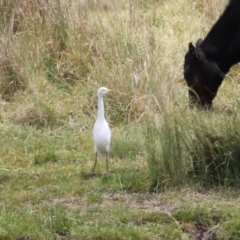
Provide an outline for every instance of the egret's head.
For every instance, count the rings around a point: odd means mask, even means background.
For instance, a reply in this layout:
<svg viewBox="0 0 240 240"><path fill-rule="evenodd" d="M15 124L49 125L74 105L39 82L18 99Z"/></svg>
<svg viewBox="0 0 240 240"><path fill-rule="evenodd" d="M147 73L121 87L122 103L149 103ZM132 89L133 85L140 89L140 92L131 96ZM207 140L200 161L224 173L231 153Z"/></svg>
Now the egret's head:
<svg viewBox="0 0 240 240"><path fill-rule="evenodd" d="M109 89L105 87L102 87L98 89L97 94L99 96L103 96L112 91L112 90Z"/></svg>

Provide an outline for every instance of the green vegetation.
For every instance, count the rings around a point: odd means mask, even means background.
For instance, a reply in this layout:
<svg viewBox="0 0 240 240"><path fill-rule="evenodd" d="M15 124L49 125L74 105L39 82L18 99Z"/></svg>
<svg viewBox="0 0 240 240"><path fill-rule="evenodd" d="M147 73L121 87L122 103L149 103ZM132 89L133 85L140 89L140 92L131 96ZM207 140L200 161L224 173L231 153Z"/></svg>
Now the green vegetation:
<svg viewBox="0 0 240 240"><path fill-rule="evenodd" d="M223 9L227 1L173 0L128 1L124 0L81 1L73 0L37 1L1 0L0 5L0 133L0 239L12 240L65 239L112 240L135 239L210 239L215 240L240 239L239 187L240 183L240 168L238 163L240 155L239 100L238 83L240 79L239 67L235 66L226 78L214 102L214 110L208 111L188 108L187 88L182 75L183 58L189 42L204 37ZM101 85L116 91L105 98L106 116L112 130L112 141L108 175L105 171L105 161L99 159L95 175L90 172L94 161L92 134L92 129L96 116L96 91Z"/></svg>

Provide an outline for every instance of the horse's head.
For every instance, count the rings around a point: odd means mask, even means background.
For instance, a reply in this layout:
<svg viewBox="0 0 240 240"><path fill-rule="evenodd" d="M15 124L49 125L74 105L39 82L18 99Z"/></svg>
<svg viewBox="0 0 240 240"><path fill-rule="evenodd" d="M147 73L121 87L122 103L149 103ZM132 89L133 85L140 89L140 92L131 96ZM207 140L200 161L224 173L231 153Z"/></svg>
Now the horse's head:
<svg viewBox="0 0 240 240"><path fill-rule="evenodd" d="M196 49L192 43L189 43L189 47L188 51L185 56L184 69L184 77L186 81L189 88L189 98L190 106L195 105L205 108L209 108L212 106L212 102L216 95L219 87L224 77L216 63L207 60L205 54L202 50L200 46L203 40L199 39L196 44Z"/></svg>

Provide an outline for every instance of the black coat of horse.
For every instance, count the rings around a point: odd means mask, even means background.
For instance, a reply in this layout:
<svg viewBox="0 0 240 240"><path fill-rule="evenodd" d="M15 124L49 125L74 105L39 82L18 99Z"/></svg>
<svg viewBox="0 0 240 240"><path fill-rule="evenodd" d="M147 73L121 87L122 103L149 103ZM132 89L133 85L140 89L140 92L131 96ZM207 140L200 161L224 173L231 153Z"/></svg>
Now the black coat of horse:
<svg viewBox="0 0 240 240"><path fill-rule="evenodd" d="M184 77L189 88L189 97L190 105L197 105L201 107L211 107L213 99L215 98L218 90L226 74L234 64L240 62L240 0L230 0L227 6L222 14L215 24L214 24L204 40L199 39L196 44L195 48L192 43L189 43L189 48L185 56L184 69Z"/></svg>

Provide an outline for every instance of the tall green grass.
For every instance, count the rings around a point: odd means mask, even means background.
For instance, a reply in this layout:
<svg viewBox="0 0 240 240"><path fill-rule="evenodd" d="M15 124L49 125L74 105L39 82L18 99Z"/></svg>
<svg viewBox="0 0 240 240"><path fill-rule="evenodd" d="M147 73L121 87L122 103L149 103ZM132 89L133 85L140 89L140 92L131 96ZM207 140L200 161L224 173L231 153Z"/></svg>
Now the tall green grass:
<svg viewBox="0 0 240 240"><path fill-rule="evenodd" d="M217 186L221 185L227 187L239 187L240 174L239 163L239 131L237 114L228 115L218 112L208 112L196 110L186 117L183 111L177 109L178 113L173 115L166 111L161 118L161 123L158 127L154 123L150 122L146 128L146 145L147 157L152 179L153 187L161 189L169 185L174 186L178 186L190 180L194 181L196 180L200 183L208 187Z"/></svg>

